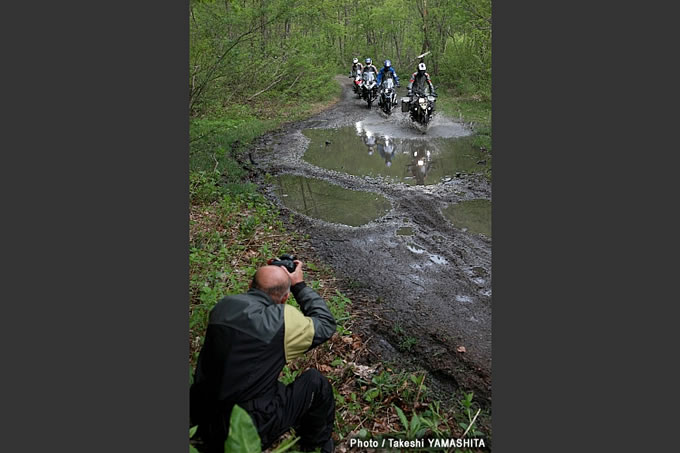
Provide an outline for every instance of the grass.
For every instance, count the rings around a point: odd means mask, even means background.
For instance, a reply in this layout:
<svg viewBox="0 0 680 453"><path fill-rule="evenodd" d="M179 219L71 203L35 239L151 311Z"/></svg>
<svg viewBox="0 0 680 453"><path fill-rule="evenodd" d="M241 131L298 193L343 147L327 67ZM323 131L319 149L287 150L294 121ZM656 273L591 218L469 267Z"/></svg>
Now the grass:
<svg viewBox="0 0 680 453"><path fill-rule="evenodd" d="M437 101L437 107L448 116L472 124L472 127L475 132L475 145L486 148L490 153L492 149L492 142L491 138L492 134L491 128L492 118L492 103L490 99L485 99L479 96L454 96L450 90L440 89Z"/></svg>

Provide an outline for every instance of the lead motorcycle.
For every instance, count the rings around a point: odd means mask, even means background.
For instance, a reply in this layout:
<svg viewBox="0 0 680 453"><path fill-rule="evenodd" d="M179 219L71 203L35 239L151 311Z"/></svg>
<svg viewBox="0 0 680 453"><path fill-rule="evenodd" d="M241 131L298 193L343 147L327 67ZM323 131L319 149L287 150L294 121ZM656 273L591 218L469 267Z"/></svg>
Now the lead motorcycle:
<svg viewBox="0 0 680 453"><path fill-rule="evenodd" d="M411 120L424 126L428 125L431 119L435 109L436 95L432 95L421 92L414 92L412 97L402 98L402 111L407 112L408 110Z"/></svg>
<svg viewBox="0 0 680 453"><path fill-rule="evenodd" d="M395 83L391 77L387 77L383 80L380 92L380 97L378 103L384 113L390 116L393 106L397 106L397 96L396 92Z"/></svg>
<svg viewBox="0 0 680 453"><path fill-rule="evenodd" d="M367 102L369 110L371 107L373 102L378 95L378 89L376 81L376 74L372 71L364 71L362 74L361 98Z"/></svg>

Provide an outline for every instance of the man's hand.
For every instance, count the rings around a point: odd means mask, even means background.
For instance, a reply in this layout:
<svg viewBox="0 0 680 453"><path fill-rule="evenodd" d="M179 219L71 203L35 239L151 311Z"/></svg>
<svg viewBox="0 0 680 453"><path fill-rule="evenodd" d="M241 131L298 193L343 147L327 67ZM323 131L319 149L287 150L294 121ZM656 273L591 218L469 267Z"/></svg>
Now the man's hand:
<svg viewBox="0 0 680 453"><path fill-rule="evenodd" d="M303 263L299 260L295 260L292 262L294 262L296 266L295 270L292 274L286 269L286 273L287 271L291 280L291 286L293 286L298 283L304 281L304 277L303 273L302 268ZM285 267L282 268L285 269Z"/></svg>

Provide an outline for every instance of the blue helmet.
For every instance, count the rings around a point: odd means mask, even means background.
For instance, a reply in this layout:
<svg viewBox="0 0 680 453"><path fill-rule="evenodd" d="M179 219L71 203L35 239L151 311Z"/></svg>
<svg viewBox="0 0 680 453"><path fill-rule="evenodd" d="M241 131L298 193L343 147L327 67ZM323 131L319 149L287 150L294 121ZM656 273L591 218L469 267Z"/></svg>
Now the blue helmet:
<svg viewBox="0 0 680 453"><path fill-rule="evenodd" d="M391 61L389 60L385 60L384 63L384 67L386 68L390 68L391 66Z"/></svg>
<svg viewBox="0 0 680 453"><path fill-rule="evenodd" d="M372 59L370 58L366 58L365 63L368 64L372 64Z"/></svg>

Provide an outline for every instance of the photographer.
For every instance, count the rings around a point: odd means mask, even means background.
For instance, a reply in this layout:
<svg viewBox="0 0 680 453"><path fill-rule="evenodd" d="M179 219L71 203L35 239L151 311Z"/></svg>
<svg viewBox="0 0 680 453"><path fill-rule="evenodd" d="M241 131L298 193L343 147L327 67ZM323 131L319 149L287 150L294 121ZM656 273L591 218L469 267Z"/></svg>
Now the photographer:
<svg viewBox="0 0 680 453"><path fill-rule="evenodd" d="M315 369L308 370L287 386L278 381L278 376L286 363L328 340L336 330L335 320L323 299L303 281L302 262L284 254L280 260L271 260L269 265L257 269L247 293L224 297L211 311L204 344L200 352L190 396L191 425L199 425L196 436L202 440L206 453L223 452L224 442L228 434L231 409L236 403L250 414L261 438L263 450L267 448L292 427L301 438L298 449L311 450L320 447L322 452L332 452L334 447L331 437L335 408L332 387L326 378ZM303 311L285 304L290 290Z"/></svg>

